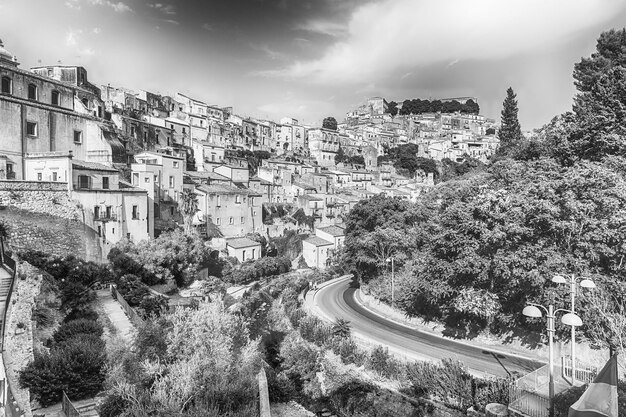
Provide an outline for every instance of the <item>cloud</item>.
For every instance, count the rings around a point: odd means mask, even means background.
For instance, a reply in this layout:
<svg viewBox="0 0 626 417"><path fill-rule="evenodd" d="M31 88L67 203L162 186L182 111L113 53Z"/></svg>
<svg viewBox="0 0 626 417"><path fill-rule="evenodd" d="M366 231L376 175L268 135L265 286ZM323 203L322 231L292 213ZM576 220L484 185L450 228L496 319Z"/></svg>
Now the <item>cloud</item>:
<svg viewBox="0 0 626 417"><path fill-rule="evenodd" d="M283 68L256 73L266 76L309 80L320 83L341 84L345 83L360 84L410 71L427 65L451 63L455 60L497 60L557 45L572 35L610 19L626 6L623 2L596 0L554 0L547 2L543 0L477 0L470 2L466 0L430 1L406 0L384 0L377 3L370 3L355 9L349 19L345 35L328 47L320 58L308 61L297 61ZM315 20L299 25L297 29L337 36L342 25Z"/></svg>
<svg viewBox="0 0 626 417"><path fill-rule="evenodd" d="M66 33L65 40L65 45L68 47L76 47L78 44L78 37L84 32L80 29L76 30L71 29Z"/></svg>
<svg viewBox="0 0 626 417"><path fill-rule="evenodd" d="M148 6L155 9L160 12L166 15L175 15L177 14L176 10L174 6L170 4L156 3L149 3Z"/></svg>
<svg viewBox="0 0 626 417"><path fill-rule="evenodd" d="M286 58L286 55L280 52L271 49L268 45L264 44L251 44L252 49L262 52L271 60L284 59Z"/></svg>
<svg viewBox="0 0 626 417"><path fill-rule="evenodd" d="M92 29L92 33L96 35L100 34L102 32L101 28L97 27L95 27Z"/></svg>
<svg viewBox="0 0 626 417"><path fill-rule="evenodd" d="M162 21L166 23L172 24L175 25L179 25L180 23L179 21L172 19L159 19Z"/></svg>
<svg viewBox="0 0 626 417"><path fill-rule="evenodd" d="M120 1L115 2L108 0L68 0L64 3L66 7L78 10L80 10L83 4L95 5L102 6L106 6L112 8L116 12L121 13L128 12L132 12L132 10L127 4Z"/></svg>
<svg viewBox="0 0 626 417"><path fill-rule="evenodd" d="M310 20L305 22L297 24L293 29L299 31L303 31L320 34L333 37L338 37L347 34L347 27L339 23L334 22L326 20Z"/></svg>
<svg viewBox="0 0 626 417"><path fill-rule="evenodd" d="M214 29L209 23L205 23L200 27L204 30L209 31L213 31Z"/></svg>

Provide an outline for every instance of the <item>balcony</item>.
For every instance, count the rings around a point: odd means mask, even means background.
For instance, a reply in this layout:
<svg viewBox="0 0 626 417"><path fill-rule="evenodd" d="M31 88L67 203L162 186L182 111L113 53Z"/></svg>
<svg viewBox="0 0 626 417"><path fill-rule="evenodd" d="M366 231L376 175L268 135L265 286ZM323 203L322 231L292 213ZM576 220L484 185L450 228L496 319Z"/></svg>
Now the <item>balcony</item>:
<svg viewBox="0 0 626 417"><path fill-rule="evenodd" d="M6 175L6 179L10 180L14 180L16 177L16 173L14 172L7 172Z"/></svg>
<svg viewBox="0 0 626 417"><path fill-rule="evenodd" d="M94 214L94 221L101 222L112 222L110 221L116 222L117 220L117 215L112 213L108 214L106 213L98 213Z"/></svg>

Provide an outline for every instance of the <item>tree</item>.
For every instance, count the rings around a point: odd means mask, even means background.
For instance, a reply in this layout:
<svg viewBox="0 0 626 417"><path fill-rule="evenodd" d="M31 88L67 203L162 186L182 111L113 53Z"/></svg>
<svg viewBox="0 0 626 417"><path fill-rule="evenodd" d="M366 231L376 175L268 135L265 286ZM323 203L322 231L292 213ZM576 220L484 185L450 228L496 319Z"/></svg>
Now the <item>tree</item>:
<svg viewBox="0 0 626 417"><path fill-rule="evenodd" d="M337 164L341 163L345 160L346 156L343 149L341 145L339 145L337 154L335 156L335 164Z"/></svg>
<svg viewBox="0 0 626 417"><path fill-rule="evenodd" d="M184 218L185 227L185 231L187 234L191 233L192 227L193 218L195 214L199 211L198 206L198 202L197 197L193 190L186 187L181 194L180 204L181 204L180 210Z"/></svg>
<svg viewBox="0 0 626 417"><path fill-rule="evenodd" d="M388 103L387 112L393 116L396 116L398 113L398 109L397 107L398 103L394 101L392 101Z"/></svg>
<svg viewBox="0 0 626 417"><path fill-rule="evenodd" d="M501 126L498 135L500 142L500 152L505 153L511 148L517 145L521 141L522 137L521 128L518 119L518 108L516 95L510 86L507 90L507 96L503 103L503 109L501 113Z"/></svg>
<svg viewBox="0 0 626 417"><path fill-rule="evenodd" d="M322 127L326 129L335 130L337 130L337 122L335 118L333 117L327 117L323 119Z"/></svg>
<svg viewBox="0 0 626 417"><path fill-rule="evenodd" d="M597 41L596 50L589 58L582 58L580 62L575 64L573 74L577 90L582 93L591 91L599 78L610 69L617 66L626 67L626 29L618 30L612 29L602 33Z"/></svg>

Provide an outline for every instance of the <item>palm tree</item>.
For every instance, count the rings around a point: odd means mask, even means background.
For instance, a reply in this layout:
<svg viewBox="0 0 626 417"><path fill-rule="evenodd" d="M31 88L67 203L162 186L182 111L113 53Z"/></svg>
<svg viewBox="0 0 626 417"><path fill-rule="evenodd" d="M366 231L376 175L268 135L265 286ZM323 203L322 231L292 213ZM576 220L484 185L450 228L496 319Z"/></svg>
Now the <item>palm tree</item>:
<svg viewBox="0 0 626 417"><path fill-rule="evenodd" d="M195 214L199 211L198 204L197 196L192 189L187 188L181 193L180 206L180 211L184 218L185 229L185 233L189 234L191 231L193 218Z"/></svg>

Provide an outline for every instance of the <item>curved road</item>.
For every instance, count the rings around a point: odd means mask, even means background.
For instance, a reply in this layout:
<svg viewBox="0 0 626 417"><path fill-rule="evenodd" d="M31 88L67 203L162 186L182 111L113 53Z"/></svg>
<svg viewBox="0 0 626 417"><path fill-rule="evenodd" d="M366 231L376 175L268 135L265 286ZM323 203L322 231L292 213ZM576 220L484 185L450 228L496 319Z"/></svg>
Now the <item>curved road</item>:
<svg viewBox="0 0 626 417"><path fill-rule="evenodd" d="M447 358L457 358L475 374L482 375L506 376L510 373L514 376L521 376L543 365L545 363L511 355L493 352L488 349L469 345L445 338L388 320L362 307L354 298L356 288L351 279L343 279L328 285L315 292L307 294L307 302L320 314L333 321L340 318L350 321L351 332L355 338L376 345L382 345L388 347L390 351L408 359L429 360L437 360Z"/></svg>

